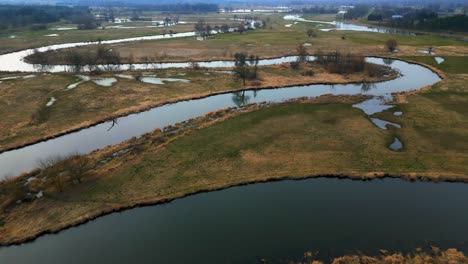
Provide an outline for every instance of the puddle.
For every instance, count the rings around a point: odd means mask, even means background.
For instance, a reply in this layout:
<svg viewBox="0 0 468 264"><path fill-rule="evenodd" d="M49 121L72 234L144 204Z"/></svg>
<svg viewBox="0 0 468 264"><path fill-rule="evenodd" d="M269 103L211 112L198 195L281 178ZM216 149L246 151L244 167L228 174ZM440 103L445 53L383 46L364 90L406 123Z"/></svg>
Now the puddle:
<svg viewBox="0 0 468 264"><path fill-rule="evenodd" d="M116 74L115 76L120 78L127 79L133 79L135 78L131 75L121 74Z"/></svg>
<svg viewBox="0 0 468 264"><path fill-rule="evenodd" d="M400 125L396 123L391 122L376 118L370 118L371 121L378 127L382 129L387 130L387 125L396 127L397 128L401 128L401 125Z"/></svg>
<svg viewBox="0 0 468 264"><path fill-rule="evenodd" d="M52 106L57 100L55 97L51 97L51 98L47 104L45 105L48 107Z"/></svg>
<svg viewBox="0 0 468 264"><path fill-rule="evenodd" d="M433 52L429 52L428 50L418 50L417 52L423 54L434 55L437 53Z"/></svg>
<svg viewBox="0 0 468 264"><path fill-rule="evenodd" d="M112 77L111 78L107 78L99 79L92 80L94 83L100 86L104 86L108 87L112 86L113 83L117 82L117 79Z"/></svg>
<svg viewBox="0 0 468 264"><path fill-rule="evenodd" d="M304 43L303 46L312 46L312 44L310 43Z"/></svg>
<svg viewBox="0 0 468 264"><path fill-rule="evenodd" d="M288 28L292 27L292 24L287 24L284 26Z"/></svg>
<svg viewBox="0 0 468 264"><path fill-rule="evenodd" d="M438 65L439 64L440 64L444 62L446 60L444 58L440 57L436 57L434 58Z"/></svg>
<svg viewBox="0 0 468 264"><path fill-rule="evenodd" d="M391 98L386 98L382 96L378 97L374 97L370 99L357 104L354 104L353 107L360 109L368 115L372 115L394 107L393 105L388 105L384 104Z"/></svg>
<svg viewBox="0 0 468 264"><path fill-rule="evenodd" d="M397 151L402 149L403 147L403 145L401 141L396 137L395 136L394 142L388 147L392 150Z"/></svg>
<svg viewBox="0 0 468 264"><path fill-rule="evenodd" d="M90 80L90 77L82 75L77 75L77 77L81 79L81 81L71 84L68 87L67 85L67 90L71 90L76 88L76 87L82 83L83 83Z"/></svg>
<svg viewBox="0 0 468 264"><path fill-rule="evenodd" d="M45 35L43 36L50 37L55 37L60 35L58 34L47 34L49 35Z"/></svg>
<svg viewBox="0 0 468 264"><path fill-rule="evenodd" d="M19 76L5 77L0 79L0 81L14 80L17 79L27 79L36 77L36 75L27 75L23 76Z"/></svg>
<svg viewBox="0 0 468 264"><path fill-rule="evenodd" d="M55 27L57 28L52 28L52 30L64 31L67 30L75 30L78 28L76 27Z"/></svg>
<svg viewBox="0 0 468 264"><path fill-rule="evenodd" d="M392 114L395 116L402 116L403 114L403 112L399 111L397 111Z"/></svg>
<svg viewBox="0 0 468 264"><path fill-rule="evenodd" d="M228 74L232 75L235 74L234 71L214 71L217 73Z"/></svg>
<svg viewBox="0 0 468 264"><path fill-rule="evenodd" d="M166 78L148 77L145 77L141 78L141 80L142 82L152 84L164 84L164 82L175 82L190 83L190 80L182 79L170 78Z"/></svg>

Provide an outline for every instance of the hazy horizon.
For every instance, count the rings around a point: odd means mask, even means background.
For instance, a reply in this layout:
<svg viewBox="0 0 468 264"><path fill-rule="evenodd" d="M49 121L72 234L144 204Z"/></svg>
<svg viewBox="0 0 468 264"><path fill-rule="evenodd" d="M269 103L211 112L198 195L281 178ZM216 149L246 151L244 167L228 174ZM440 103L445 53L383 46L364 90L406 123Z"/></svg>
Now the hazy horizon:
<svg viewBox="0 0 468 264"><path fill-rule="evenodd" d="M244 5L248 6L263 5L299 5L318 4L339 5L344 4L353 5L366 3L370 4L383 3L388 3L388 1L380 0L254 0L185 0L181 1L175 0L157 0L159 1L149 0L72 0L0 0L0 3L5 4L40 4L44 5L48 4L52 5L59 4L80 4L91 5L126 4L130 5L147 4L161 5L162 4L173 4L196 3L211 3L223 5ZM416 5L441 4L468 4L468 0L394 0L391 4Z"/></svg>

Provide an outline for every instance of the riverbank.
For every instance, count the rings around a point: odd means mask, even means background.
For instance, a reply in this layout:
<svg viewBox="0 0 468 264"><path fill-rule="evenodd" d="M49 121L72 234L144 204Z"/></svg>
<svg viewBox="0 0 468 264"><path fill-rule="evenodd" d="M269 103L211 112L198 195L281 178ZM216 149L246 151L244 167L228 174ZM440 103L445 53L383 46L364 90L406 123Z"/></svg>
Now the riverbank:
<svg viewBox="0 0 468 264"><path fill-rule="evenodd" d="M305 252L300 261L292 261L288 263L321 264L325 263L338 264L386 264L390 263L399 264L410 263L421 264L426 263L439 264L454 263L452 264L461 263L468 263L468 257L464 255L464 253L454 248L450 248L445 250L435 247L431 247L431 252L426 252L421 248L417 248L414 252L406 254L381 250L381 254L378 256L370 256L362 254L351 255L347 255L335 258L328 262L324 262L317 260L317 256L312 252Z"/></svg>
<svg viewBox="0 0 468 264"><path fill-rule="evenodd" d="M346 75L332 74L328 73L321 67L314 63L310 63L299 70L293 70L287 64L263 67L259 67L259 81L249 82L244 87L240 80L236 80L229 70L225 71L210 69L191 70L187 69L172 69L147 72L148 77L157 74L157 76L189 80L189 83L179 82L170 82L163 85L157 85L140 82L134 79L118 78L118 82L109 87L102 87L90 81L80 84L76 89L67 89L68 84L76 83L75 76L68 74L39 75L33 78L4 81L0 86L4 92L0 97L6 104L0 106L0 110L7 114L0 123L0 127L5 128L0 131L0 153L48 140L124 116L145 111L158 106L221 94L251 89L271 89L282 87L316 84L332 84L377 82L395 79L399 75L395 71L389 72L388 76L369 77L366 72ZM93 77L94 78L116 78L111 73ZM51 97L57 100L51 107L44 107ZM127 76L136 76L142 74L137 72L126 72ZM303 71L313 71L313 76L303 76ZM33 119L38 112L42 114L39 122ZM13 109L23 109L20 114ZM21 106L25 104L30 105L27 109Z"/></svg>

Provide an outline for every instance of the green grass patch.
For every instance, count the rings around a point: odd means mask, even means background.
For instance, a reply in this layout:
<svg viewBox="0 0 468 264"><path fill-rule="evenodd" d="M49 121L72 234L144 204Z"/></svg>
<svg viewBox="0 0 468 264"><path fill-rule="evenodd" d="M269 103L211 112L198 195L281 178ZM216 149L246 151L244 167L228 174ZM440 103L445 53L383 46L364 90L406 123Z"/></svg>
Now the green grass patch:
<svg viewBox="0 0 468 264"><path fill-rule="evenodd" d="M435 56L400 56L401 59L411 60L424 63L435 67L447 73L457 74L468 73L468 57L462 56L442 56L445 60L443 63L439 64L435 61L436 54Z"/></svg>

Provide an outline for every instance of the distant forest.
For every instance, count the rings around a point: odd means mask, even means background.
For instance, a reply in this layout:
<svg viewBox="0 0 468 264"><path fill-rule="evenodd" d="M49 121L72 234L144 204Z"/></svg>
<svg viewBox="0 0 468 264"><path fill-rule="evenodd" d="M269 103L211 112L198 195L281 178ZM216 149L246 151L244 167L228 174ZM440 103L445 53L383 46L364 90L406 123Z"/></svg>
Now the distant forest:
<svg viewBox="0 0 468 264"><path fill-rule="evenodd" d="M156 11L176 13L199 13L212 12L216 12L220 9L217 4L195 3L197 4L166 4L162 5L158 4L154 5L138 5L132 6L132 9L138 11Z"/></svg>
<svg viewBox="0 0 468 264"><path fill-rule="evenodd" d="M302 13L322 14L334 14L338 12L338 8L337 7L333 7L316 5L315 6L311 6L302 8Z"/></svg>
<svg viewBox="0 0 468 264"><path fill-rule="evenodd" d="M440 17L420 21L409 19L390 20L388 24L394 27L409 28L419 29L424 30L439 31L443 30L444 31L449 31L468 32L468 17L465 15L458 15L454 16L444 17Z"/></svg>
<svg viewBox="0 0 468 264"><path fill-rule="evenodd" d="M0 5L0 30L4 29L20 27L30 26L34 29L43 29L45 23L51 23L59 21L62 19L69 20L80 25L84 28L91 28L97 26L92 15L87 7L77 7L53 6L32 6Z"/></svg>
<svg viewBox="0 0 468 264"><path fill-rule="evenodd" d="M399 10L395 11L377 10L368 16L368 21L381 21L385 25L393 27L420 30L443 31L449 31L468 32L468 16L464 15L458 15L442 17L439 17L437 13L427 9L420 10L409 10L411 11ZM401 18L392 18L392 15L401 15Z"/></svg>

